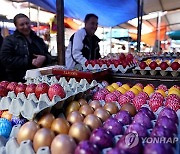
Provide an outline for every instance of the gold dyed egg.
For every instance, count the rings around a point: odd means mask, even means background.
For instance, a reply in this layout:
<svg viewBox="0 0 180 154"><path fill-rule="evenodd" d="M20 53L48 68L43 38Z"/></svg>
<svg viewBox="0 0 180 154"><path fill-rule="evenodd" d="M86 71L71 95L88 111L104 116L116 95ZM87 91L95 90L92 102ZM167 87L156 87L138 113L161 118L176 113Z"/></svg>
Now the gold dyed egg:
<svg viewBox="0 0 180 154"><path fill-rule="evenodd" d="M30 121L28 122L23 125L22 126L19 131L17 135L17 141L19 144L23 141L26 140L30 140L32 141L34 137L35 134L39 128L39 125L33 121Z"/></svg>
<svg viewBox="0 0 180 154"><path fill-rule="evenodd" d="M60 134L56 136L53 140L51 146L51 154L73 154L75 150L76 146L76 144L73 138L68 135L64 134Z"/></svg>
<svg viewBox="0 0 180 154"><path fill-rule="evenodd" d="M98 100L95 100L91 101L89 105L95 110L100 107L102 107L99 101Z"/></svg>
<svg viewBox="0 0 180 154"><path fill-rule="evenodd" d="M89 115L87 114L92 114L94 111L92 107L87 104L86 104L82 106L81 106L79 110L79 113L83 114L85 116Z"/></svg>
<svg viewBox="0 0 180 154"><path fill-rule="evenodd" d="M35 133L33 141L33 147L36 153L37 151L40 147L46 146L50 147L52 141L55 136L55 135L50 129L46 128L42 128L40 129Z"/></svg>
<svg viewBox="0 0 180 154"><path fill-rule="evenodd" d="M52 122L51 129L51 130L55 132L57 134L68 134L68 133L70 126L69 122L66 120L62 118L57 118Z"/></svg>
<svg viewBox="0 0 180 154"><path fill-rule="evenodd" d="M110 116L109 112L104 109L101 107L102 108L97 108L94 113L94 115L95 115L100 118L103 122L107 120Z"/></svg>
<svg viewBox="0 0 180 154"><path fill-rule="evenodd" d="M102 123L100 119L98 117L93 114L90 114L86 116L83 122L91 128L91 130L98 128L102 125Z"/></svg>
<svg viewBox="0 0 180 154"><path fill-rule="evenodd" d="M109 112L111 113L109 114L116 114L119 110L115 102L110 102L112 103L107 103L104 105L104 109L108 111Z"/></svg>
<svg viewBox="0 0 180 154"><path fill-rule="evenodd" d="M67 116L67 120L72 124L76 122L82 122L84 119L83 115L78 112L80 111L74 111L68 114L70 115Z"/></svg>
<svg viewBox="0 0 180 154"><path fill-rule="evenodd" d="M78 101L73 101L67 106L66 111L66 116L68 116L68 114L74 111L78 111L80 107L80 105Z"/></svg>
<svg viewBox="0 0 180 154"><path fill-rule="evenodd" d="M38 120L38 124L41 126L39 127L48 128L50 129L51 127L51 125L53 121L55 118L53 114L49 113L45 115L40 118L40 120Z"/></svg>
<svg viewBox="0 0 180 154"><path fill-rule="evenodd" d="M10 111L4 111L1 116L1 118L4 118L11 121L12 117L12 114L8 112Z"/></svg>
<svg viewBox="0 0 180 154"><path fill-rule="evenodd" d="M71 126L69 131L69 135L72 137L78 142L89 139L91 132L88 126L82 122L78 122L76 123L75 123Z"/></svg>
<svg viewBox="0 0 180 154"><path fill-rule="evenodd" d="M136 109L134 105L130 103L126 103L124 104L123 104L120 110L124 110L130 113L131 116L134 116L136 113Z"/></svg>
<svg viewBox="0 0 180 154"><path fill-rule="evenodd" d="M78 101L81 106L87 104L88 104L86 100L82 98L78 100Z"/></svg>

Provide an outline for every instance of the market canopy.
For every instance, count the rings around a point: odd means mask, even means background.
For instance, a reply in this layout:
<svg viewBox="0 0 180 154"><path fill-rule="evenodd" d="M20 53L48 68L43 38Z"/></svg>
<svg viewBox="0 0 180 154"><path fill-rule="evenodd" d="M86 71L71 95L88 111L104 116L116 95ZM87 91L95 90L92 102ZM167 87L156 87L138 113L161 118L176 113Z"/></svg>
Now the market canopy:
<svg viewBox="0 0 180 154"><path fill-rule="evenodd" d="M135 0L64 0L64 16L75 19L79 19L79 20L83 21L86 14L91 13L92 13L96 14L99 18L99 24L100 26L111 27L118 25L136 17L137 17L137 1ZM41 7L51 12L56 13L56 0L26 0Z"/></svg>

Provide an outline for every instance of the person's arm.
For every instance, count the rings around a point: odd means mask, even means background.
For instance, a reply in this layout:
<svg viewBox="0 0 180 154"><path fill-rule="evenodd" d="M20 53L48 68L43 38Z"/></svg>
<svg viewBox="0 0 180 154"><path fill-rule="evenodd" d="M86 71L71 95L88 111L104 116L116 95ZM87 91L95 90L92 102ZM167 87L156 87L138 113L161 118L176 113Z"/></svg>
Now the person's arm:
<svg viewBox="0 0 180 154"><path fill-rule="evenodd" d="M52 58L49 52L48 51L48 47L45 43L42 38L38 37L36 44L40 49L41 51L42 49L41 54L34 54L34 57L32 61L32 65L36 66L34 67L38 67L38 68L52 63Z"/></svg>
<svg viewBox="0 0 180 154"><path fill-rule="evenodd" d="M83 56L81 51L83 47L83 40L86 34L85 31L80 31L76 32L73 39L72 54L74 59L81 64L84 64L85 63L87 59L84 57Z"/></svg>
<svg viewBox="0 0 180 154"><path fill-rule="evenodd" d="M19 68L24 69L28 68L28 63L29 61L28 56L28 52L27 54L23 54L17 53L16 49L14 48L18 48L17 43L16 45L12 37L6 37L3 42L0 53L0 59L3 64L6 68L13 69Z"/></svg>

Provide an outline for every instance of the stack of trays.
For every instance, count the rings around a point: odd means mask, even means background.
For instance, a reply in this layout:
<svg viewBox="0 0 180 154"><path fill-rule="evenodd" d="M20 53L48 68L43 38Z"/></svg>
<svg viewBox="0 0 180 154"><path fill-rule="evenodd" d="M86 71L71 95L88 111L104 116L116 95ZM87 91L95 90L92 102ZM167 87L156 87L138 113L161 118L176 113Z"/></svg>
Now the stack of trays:
<svg viewBox="0 0 180 154"><path fill-rule="evenodd" d="M29 94L26 98L26 96L24 92L18 93L17 95L12 91L7 93L9 94L5 97L0 98L0 110L9 110L9 112L15 116L19 116L21 115L25 118L29 120L33 119L35 116L37 114L43 110L49 108L54 107L58 108L58 109L63 107L65 100L69 99L71 100L72 99L73 100L75 96L85 94L89 89L94 88L97 84L98 83L94 80L89 84L86 79L82 79L78 82L73 78L72 78L68 81L63 77L59 79L59 81L54 77L49 78L46 76L42 76L44 77L40 77L33 79L27 80L27 84L34 83L38 84L39 83L43 82L47 83L51 85L55 83L59 83L63 88L66 94L66 98L62 98L59 96L55 95L52 100L50 100L47 94L41 94L39 98L39 100L34 93Z"/></svg>
<svg viewBox="0 0 180 154"><path fill-rule="evenodd" d="M174 77L175 77L179 76L180 72L180 68L176 71L172 70L171 66L170 68L169 66L166 70L162 70L160 67L156 67L153 71L148 65L145 69L142 69L138 66L136 67L132 70L134 74L141 73L139 74L144 75L149 74L154 76L155 75L158 73L162 76L167 76L169 74Z"/></svg>

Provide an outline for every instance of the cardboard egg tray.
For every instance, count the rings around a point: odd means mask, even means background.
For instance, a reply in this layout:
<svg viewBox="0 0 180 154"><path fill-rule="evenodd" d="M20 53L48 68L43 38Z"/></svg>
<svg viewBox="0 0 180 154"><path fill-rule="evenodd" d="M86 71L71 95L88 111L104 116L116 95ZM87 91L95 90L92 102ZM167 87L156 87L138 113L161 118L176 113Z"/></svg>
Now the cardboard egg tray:
<svg viewBox="0 0 180 154"><path fill-rule="evenodd" d="M5 137L0 136L0 153L3 154L35 154L32 144L32 141L28 140L22 141L20 145L17 142L16 137L17 139L17 134L21 126L18 124L19 125L14 125L10 134L10 135L9 139L3 138ZM179 122L178 129L177 138L178 136L178 142L176 142L176 144L174 148L174 154L179 154L180 152L180 110L179 110L175 113L177 113ZM40 147L37 152L37 154L51 154L50 149L50 148L46 146L47 147ZM122 136L123 135L116 135L118 136L114 136L113 141L114 141L114 145ZM107 154L109 150L113 149L110 147L102 150L101 154ZM155 113L156 119L158 116L158 115L163 108L164 107L160 107ZM128 128L129 125L123 125L124 131ZM149 135L152 129L147 129L147 132ZM153 127L154 127L156 120L152 120ZM148 105L143 105L143 107L147 107L150 109ZM101 101L102 106L105 104L103 103L105 102ZM113 114L112 116L114 116Z"/></svg>
<svg viewBox="0 0 180 154"><path fill-rule="evenodd" d="M69 100L74 99L75 96L85 94L89 89L94 88L97 84L98 83L94 80L89 84L86 79L82 79L78 82L73 78L72 78L68 81L63 77L59 79L59 81L54 77L49 78L46 76L42 76L44 77L40 77L33 79L27 80L27 84L34 83L39 84L37 83L45 82L51 85L55 83L59 83L64 89L66 94L66 98L62 98L59 96L54 96L52 100L50 100L47 94L41 94L39 100L33 92L26 97L24 93L24 92L16 94L12 91L10 93L9 91L7 96L5 97L0 98L0 110L9 110L9 112L15 116L17 116L21 115L25 118L29 120L33 119L38 113L46 109L50 109L53 107L59 109L63 107L65 100Z"/></svg>
<svg viewBox="0 0 180 154"><path fill-rule="evenodd" d="M142 69L138 66L137 66L132 70L134 74L141 73L139 74L144 75L149 74L155 76L157 73L161 75L162 76L167 76L169 74L174 77L178 77L180 74L180 68L176 71L175 71L171 69L173 68L169 67L165 70L161 70L161 69L160 67L156 67L155 70L152 70L149 66L144 69Z"/></svg>
<svg viewBox="0 0 180 154"><path fill-rule="evenodd" d="M177 127L177 136L173 136L178 138L178 140L175 145L175 147L173 147L174 153L175 154L179 154L180 152L180 110L179 110L175 113L177 113L178 119L178 123L179 125ZM159 109L155 112L154 113L156 117L156 118L155 120L151 120L153 127L153 129L157 120L157 118L160 112L164 107L159 107ZM116 144L117 142L117 141L124 135L118 135L113 138L113 139ZM106 154L113 148L109 147L111 148L107 148L102 150L102 154ZM151 127L151 129L147 129L148 136L151 132L152 130L152 129ZM149 106L146 104L145 104L141 107L146 107L150 109L151 110ZM125 131L127 129L129 125L125 125L123 126L124 128ZM143 143L143 145L145 144L147 143ZM114 116L113 114L112 116ZM133 118L132 119L133 121Z"/></svg>
<svg viewBox="0 0 180 154"><path fill-rule="evenodd" d="M88 66L82 65L84 71L85 70L94 70L101 69L105 69L109 68L112 69L113 72L120 72L124 74L125 73L130 70L136 66L136 64L127 65L125 69L122 65L117 65L119 66L115 67L114 64L111 64L109 67L105 64L104 63L101 67L99 64L95 64L93 67L91 64L86 65Z"/></svg>

